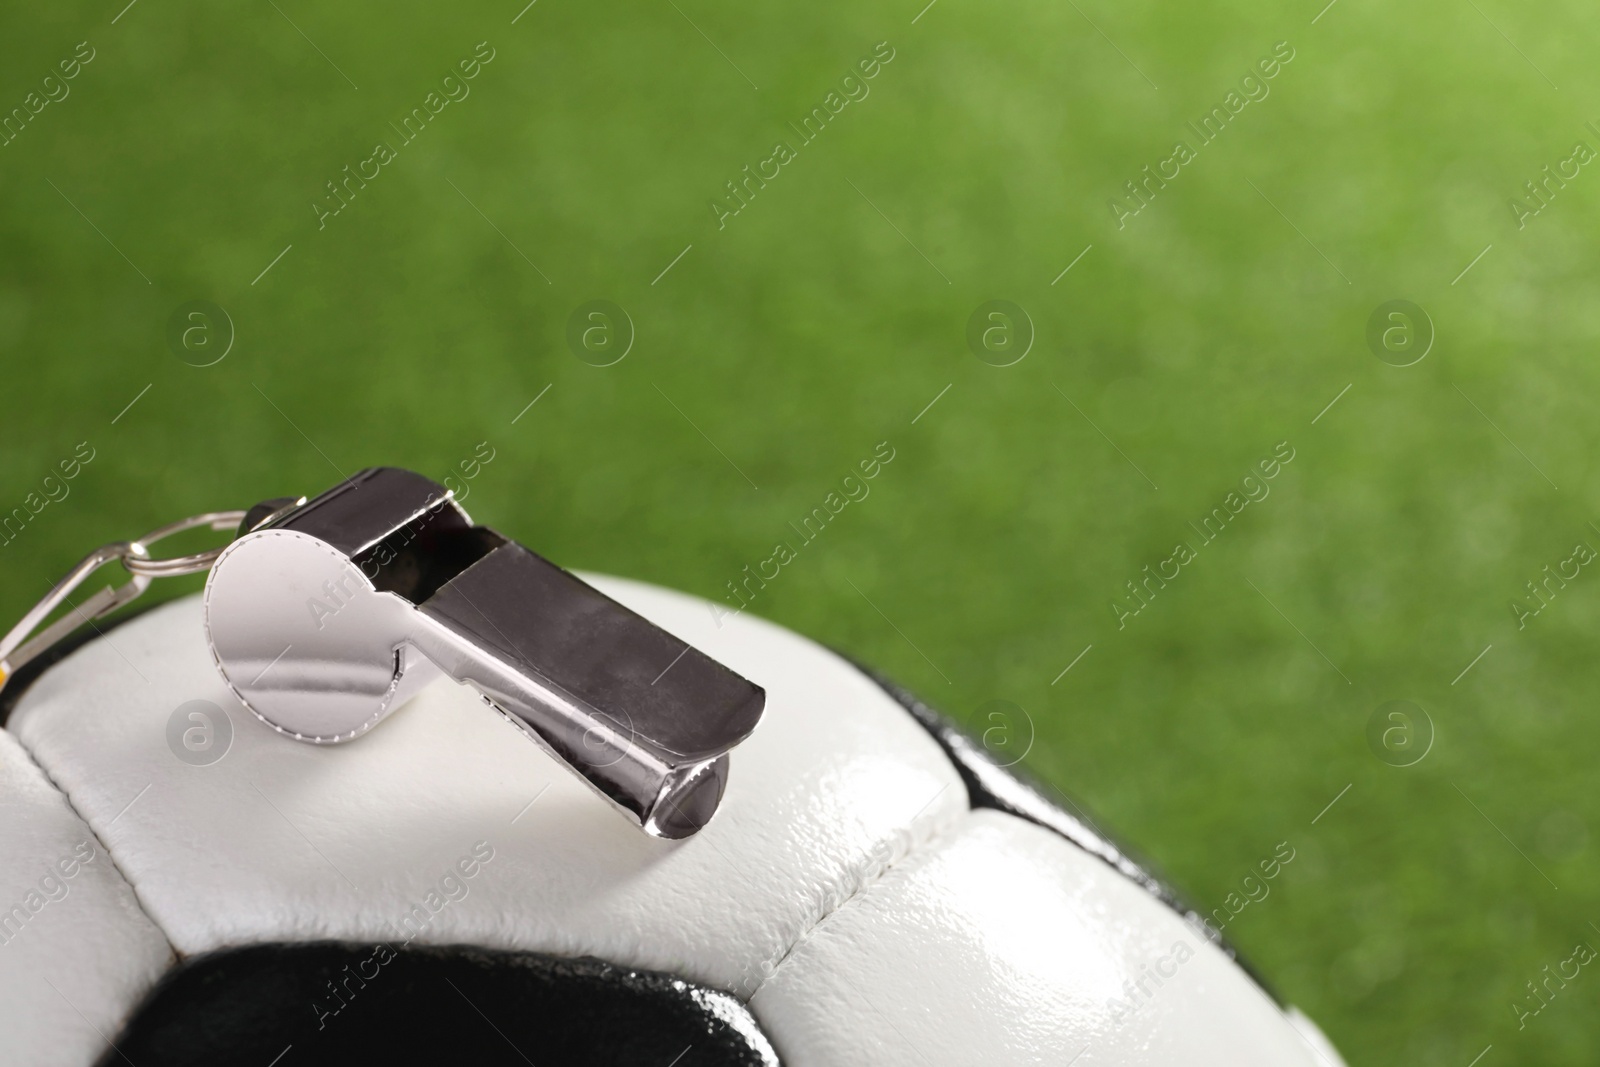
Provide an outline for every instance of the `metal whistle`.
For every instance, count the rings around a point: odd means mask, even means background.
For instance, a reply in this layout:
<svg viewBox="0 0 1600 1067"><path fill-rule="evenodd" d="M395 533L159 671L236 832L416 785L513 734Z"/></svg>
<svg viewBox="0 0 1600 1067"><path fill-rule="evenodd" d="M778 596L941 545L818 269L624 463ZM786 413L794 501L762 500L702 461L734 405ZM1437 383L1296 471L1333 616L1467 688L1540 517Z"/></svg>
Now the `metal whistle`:
<svg viewBox="0 0 1600 1067"><path fill-rule="evenodd" d="M476 688L490 707L565 763L637 825L653 836L676 840L694 834L712 818L726 786L730 750L752 732L764 711L764 690L515 542L473 522L445 488L415 472L373 467L310 500L267 501L247 514L237 539L215 559L205 589L205 627L219 671L240 700L265 723L297 740L332 744L357 738L441 674Z"/></svg>

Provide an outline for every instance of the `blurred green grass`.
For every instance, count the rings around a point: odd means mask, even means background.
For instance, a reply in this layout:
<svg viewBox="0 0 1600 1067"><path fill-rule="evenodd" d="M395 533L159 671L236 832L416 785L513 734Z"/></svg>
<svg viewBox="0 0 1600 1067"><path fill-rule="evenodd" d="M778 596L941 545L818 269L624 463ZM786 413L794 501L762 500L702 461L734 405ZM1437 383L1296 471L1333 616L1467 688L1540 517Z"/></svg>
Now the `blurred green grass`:
<svg viewBox="0 0 1600 1067"><path fill-rule="evenodd" d="M1215 907L1283 840L1298 856L1227 934L1358 1063L1487 1064L1592 1064L1600 1053L1599 982L1578 978L1522 1030L1510 1005L1578 940L1600 944L1592 778L1599 580L1586 569L1520 632L1507 604L1594 531L1596 189L1587 167L1519 232L1507 201L1592 134L1596 29L1578 4L1207 4L822 4L760 11L727 3L348 6L113 3L0 13L0 108L16 107L84 39L96 57L0 154L0 344L9 398L0 434L0 511L16 507L83 440L96 460L0 554L0 610L14 618L87 548L190 513L323 488L362 465L396 463L442 478L486 440L497 457L472 484L472 513L569 566L634 576L716 598L882 440L897 458L750 609L877 664L981 731L978 706L999 697L1028 711L1006 748L1139 844L1204 907ZM1297 52L1270 87L1122 230L1106 205L1281 40ZM1122 631L1109 604L1283 439L1295 462ZM896 56L841 115L720 231L708 203L883 40ZM496 58L321 231L311 203L484 40ZM1428 309L1438 338L1423 362L1399 369L1376 360L1362 334L1375 306L1403 296ZM566 349L567 315L595 297L624 306L638 333L626 360L596 369ZM226 307L238 337L222 363L196 369L167 350L167 316L192 298ZM1037 333L1025 360L997 369L966 350L967 316L992 297L1024 306ZM1422 763L1394 769L1367 749L1367 717L1391 698L1424 706L1438 734Z"/></svg>

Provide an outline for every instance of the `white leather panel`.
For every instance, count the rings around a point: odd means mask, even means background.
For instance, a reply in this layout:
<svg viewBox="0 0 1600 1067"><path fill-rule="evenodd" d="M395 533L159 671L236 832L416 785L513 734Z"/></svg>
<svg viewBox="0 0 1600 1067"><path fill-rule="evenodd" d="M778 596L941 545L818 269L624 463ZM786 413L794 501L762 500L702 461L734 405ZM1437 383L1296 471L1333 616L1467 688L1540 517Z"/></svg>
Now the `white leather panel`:
<svg viewBox="0 0 1600 1067"><path fill-rule="evenodd" d="M732 755L731 779L720 810L708 828L684 843L650 839L463 687L438 682L360 739L334 747L298 743L269 730L239 705L219 678L204 638L198 597L164 606L92 642L43 676L24 697L9 726L72 799L131 881L146 909L182 953L260 941L322 938L418 940L598 956L620 963L665 970L747 995L804 930L920 840L965 818L966 793L955 771L928 735L872 682L824 648L752 616L724 617L719 629L705 601L624 580L585 576L601 589L767 689L765 720ZM208 700L228 711L234 737L226 756L209 766L189 766L167 748L168 721L180 704Z"/></svg>
<svg viewBox="0 0 1600 1067"><path fill-rule="evenodd" d="M1056 834L1004 813L980 809L949 833L911 856L817 926L750 1001L787 1067L917 1067L978 1063L1000 1067L1338 1067L1319 1058L1284 1014L1226 956L1141 888Z"/></svg>
<svg viewBox="0 0 1600 1067"><path fill-rule="evenodd" d="M107 1048L105 1038L114 1038L131 1009L172 961L171 947L141 911L135 897L90 829L73 813L66 800L9 734L0 730L0 1064L85 1066Z"/></svg>

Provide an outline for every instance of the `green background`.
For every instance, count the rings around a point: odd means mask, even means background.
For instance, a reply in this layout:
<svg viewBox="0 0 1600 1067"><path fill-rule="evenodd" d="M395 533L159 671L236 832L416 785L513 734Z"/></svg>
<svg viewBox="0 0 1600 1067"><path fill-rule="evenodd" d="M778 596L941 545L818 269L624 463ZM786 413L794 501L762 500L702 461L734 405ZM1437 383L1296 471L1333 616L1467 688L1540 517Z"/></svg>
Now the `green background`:
<svg viewBox="0 0 1600 1067"><path fill-rule="evenodd" d="M1600 946L1593 768L1600 577L1585 568L1519 631L1509 602L1594 532L1597 176L1586 166L1521 230L1507 201L1586 140L1600 94L1593 13L1572 1L1530 10L1501 0L1182 5L1012 2L755 7L708 1L449 5L169 4L13 5L0 16L0 109L15 107L84 39L97 56L0 154L0 511L17 507L84 440L97 458L0 553L0 614L18 616L86 549L191 513L324 488L365 464L404 465L442 479L487 440L496 458L471 482L470 511L565 565L632 576L716 598L885 439L897 457L750 609L883 667L1119 829L1205 908L1217 907L1283 841L1297 856L1226 931L1284 995L1318 1020L1353 1063L1492 1064L1593 1064L1600 1055L1600 978L1584 972L1520 1031L1511 1003L1582 940ZM1119 229L1107 201L1171 146L1281 40L1295 58L1145 209ZM709 203L746 163L754 165L881 40L896 52L856 101L720 231ZM1123 630L1109 605L1283 440L1295 460ZM310 205L483 40L496 58L323 230ZM637 335L625 360L600 369L568 350L567 317L592 298L623 306ZM1364 339L1373 309L1401 297L1424 307L1438 336L1420 363L1392 367ZM1412 700L1432 718L1434 744L1414 767L1390 767L1367 744L1367 720L1388 700ZM225 307L237 336L222 362L194 368L168 348L168 316L195 298ZM968 350L967 319L990 298L1025 308L1036 337L1021 362L996 368ZM997 698L1026 709L1003 723L979 708Z"/></svg>

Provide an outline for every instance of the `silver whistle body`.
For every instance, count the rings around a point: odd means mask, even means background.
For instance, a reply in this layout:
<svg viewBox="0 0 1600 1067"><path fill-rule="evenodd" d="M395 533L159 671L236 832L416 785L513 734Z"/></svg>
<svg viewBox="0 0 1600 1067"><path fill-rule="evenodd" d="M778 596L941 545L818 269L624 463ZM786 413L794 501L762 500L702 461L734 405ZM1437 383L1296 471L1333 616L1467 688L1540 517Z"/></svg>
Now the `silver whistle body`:
<svg viewBox="0 0 1600 1067"><path fill-rule="evenodd" d="M441 674L477 689L487 704L567 764L648 834L674 839L692 835L712 817L726 785L729 751L753 731L764 708L764 690L527 549L472 521L444 487L410 471L374 467L307 502L257 508L213 566L205 590L205 626L219 670L241 701L266 723L304 742L335 743L357 738Z"/></svg>

